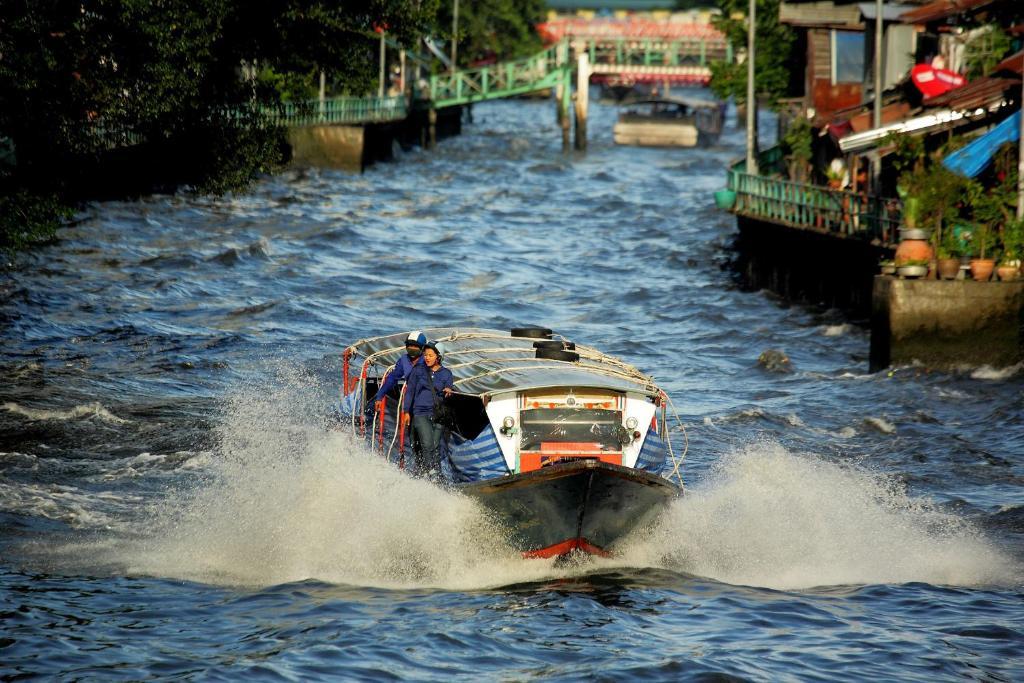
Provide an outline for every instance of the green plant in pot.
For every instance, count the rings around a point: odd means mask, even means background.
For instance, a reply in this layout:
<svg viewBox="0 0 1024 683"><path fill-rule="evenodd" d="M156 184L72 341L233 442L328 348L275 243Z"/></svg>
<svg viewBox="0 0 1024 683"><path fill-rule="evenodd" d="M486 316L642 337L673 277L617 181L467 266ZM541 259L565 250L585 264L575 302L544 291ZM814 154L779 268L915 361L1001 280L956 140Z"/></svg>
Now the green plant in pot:
<svg viewBox="0 0 1024 683"><path fill-rule="evenodd" d="M1002 239L1003 255L998 267L997 272L1001 280L1016 280L1020 275L1021 257L1024 252L1024 219L1013 219L1005 224L1002 231Z"/></svg>
<svg viewBox="0 0 1024 683"><path fill-rule="evenodd" d="M996 227L1004 217L1005 199L997 192L989 192L977 182L971 180L968 186L969 203L974 213L976 224L971 236L972 250L971 271L973 279L977 281L986 281L990 279L995 266L993 250L996 245Z"/></svg>
<svg viewBox="0 0 1024 683"><path fill-rule="evenodd" d="M950 280L955 279L959 271L963 252L960 242L951 226L947 226L941 233L936 245L937 267L938 274L941 279Z"/></svg>

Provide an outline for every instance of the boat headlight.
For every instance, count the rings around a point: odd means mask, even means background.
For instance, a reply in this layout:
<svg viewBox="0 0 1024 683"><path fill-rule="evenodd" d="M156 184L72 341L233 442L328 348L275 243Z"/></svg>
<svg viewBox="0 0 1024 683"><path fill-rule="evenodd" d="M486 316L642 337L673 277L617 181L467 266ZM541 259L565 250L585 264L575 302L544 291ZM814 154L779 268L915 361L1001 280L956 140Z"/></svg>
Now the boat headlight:
<svg viewBox="0 0 1024 683"><path fill-rule="evenodd" d="M638 425L638 421L636 417L628 417L625 422L626 428L631 431L636 429Z"/></svg>
<svg viewBox="0 0 1024 683"><path fill-rule="evenodd" d="M499 431L506 436L510 436L515 433L515 419L511 416L507 416L502 420L502 425Z"/></svg>

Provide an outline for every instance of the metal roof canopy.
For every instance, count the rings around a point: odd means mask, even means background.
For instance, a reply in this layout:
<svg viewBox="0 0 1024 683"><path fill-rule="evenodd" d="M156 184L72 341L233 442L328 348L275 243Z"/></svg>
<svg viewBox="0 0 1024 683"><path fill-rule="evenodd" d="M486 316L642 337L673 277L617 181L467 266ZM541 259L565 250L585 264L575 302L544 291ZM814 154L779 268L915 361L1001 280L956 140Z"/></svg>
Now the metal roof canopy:
<svg viewBox="0 0 1024 683"><path fill-rule="evenodd" d="M637 368L588 346L577 344L575 351L580 354L580 361L572 362L536 358L533 343L540 340L534 338L512 337L509 332L478 328L431 328L423 331L433 340L444 343L444 364L453 374L458 393L487 397L500 393L562 387L578 387L640 393L653 397L662 392L652 378L640 372ZM392 366L405 351L406 332L361 340L348 347L355 357L370 359L370 364L380 369Z"/></svg>
<svg viewBox="0 0 1024 683"><path fill-rule="evenodd" d="M946 19L959 14L973 11L991 4L998 0L935 0L935 1L902 14L900 20L905 23L914 24L925 24Z"/></svg>
<svg viewBox="0 0 1024 683"><path fill-rule="evenodd" d="M897 4L886 2L883 6L882 17L883 21L900 21L901 15L916 8L916 5L904 4ZM874 21L876 17L876 3L872 2L862 2L857 5L862 16L867 20Z"/></svg>
<svg viewBox="0 0 1024 683"><path fill-rule="evenodd" d="M956 111L949 109L943 109L920 116L847 136L839 140L840 149L844 152L860 152L874 147L885 139L890 133L911 134L923 134L944 130L955 127L976 118L989 115L989 110L983 107L974 110L964 111Z"/></svg>

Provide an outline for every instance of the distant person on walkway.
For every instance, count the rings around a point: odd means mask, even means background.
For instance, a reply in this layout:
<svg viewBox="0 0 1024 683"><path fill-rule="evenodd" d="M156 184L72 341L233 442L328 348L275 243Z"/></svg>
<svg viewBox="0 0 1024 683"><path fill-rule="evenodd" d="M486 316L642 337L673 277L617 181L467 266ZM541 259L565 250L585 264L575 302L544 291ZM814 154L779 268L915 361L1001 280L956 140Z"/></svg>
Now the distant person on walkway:
<svg viewBox="0 0 1024 683"><path fill-rule="evenodd" d="M440 473L440 449L445 429L447 407L444 402L453 392L453 374L441 365L442 357L435 342L426 343L423 353L423 362L414 366L407 380L403 411L403 422L408 422L410 414L413 430L421 447L416 461L415 474L426 475L436 479Z"/></svg>
<svg viewBox="0 0 1024 683"><path fill-rule="evenodd" d="M423 349L427 342L426 335L418 329L409 333L405 342L406 354L400 357L396 363L388 372L384 380L373 399L374 408L379 412L383 406L381 405L389 392L393 389L400 380L407 379L414 366L419 363Z"/></svg>

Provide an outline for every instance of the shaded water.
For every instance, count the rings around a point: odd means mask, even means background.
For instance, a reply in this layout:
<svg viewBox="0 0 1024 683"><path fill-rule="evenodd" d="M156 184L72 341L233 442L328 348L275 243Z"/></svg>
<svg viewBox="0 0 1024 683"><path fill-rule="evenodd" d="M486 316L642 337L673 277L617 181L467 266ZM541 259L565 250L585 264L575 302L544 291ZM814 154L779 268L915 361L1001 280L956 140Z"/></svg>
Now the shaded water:
<svg viewBox="0 0 1024 683"><path fill-rule="evenodd" d="M0 674L107 680L151 677L300 679L334 675L349 678L689 678L714 673L754 679L861 678L1019 680L1024 674L1024 437L1021 368L982 368L944 375L909 366L868 374L866 330L834 312L787 305L765 293L740 291L725 266L735 226L710 201L728 163L742 152L742 132L731 127L718 146L702 150L622 149L611 144L612 108L594 107L587 155L562 155L550 103L508 102L478 106L464 135L356 176L326 171L291 172L262 181L247 194L221 199L166 196L91 206L54 246L22 257L0 281ZM615 558L565 565L518 559L502 541L502 531L464 499L404 476L328 426L326 407L337 395L342 347L358 337L437 325L506 327L541 323L650 371L672 395L688 431L687 496ZM767 348L785 350L795 370L781 375L758 368L757 356Z"/></svg>

